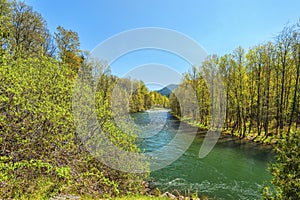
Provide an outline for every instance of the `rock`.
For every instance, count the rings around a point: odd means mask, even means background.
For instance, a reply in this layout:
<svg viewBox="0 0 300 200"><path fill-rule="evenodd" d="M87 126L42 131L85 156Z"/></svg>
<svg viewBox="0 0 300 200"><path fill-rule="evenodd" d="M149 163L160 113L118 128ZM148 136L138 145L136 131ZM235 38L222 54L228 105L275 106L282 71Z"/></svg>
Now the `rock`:
<svg viewBox="0 0 300 200"><path fill-rule="evenodd" d="M52 197L48 200L79 200L80 198L80 196L68 195L64 195L63 194L53 197Z"/></svg>
<svg viewBox="0 0 300 200"><path fill-rule="evenodd" d="M176 196L168 192L163 193L161 196L163 197L167 197L173 200L176 200L178 198Z"/></svg>
<svg viewBox="0 0 300 200"><path fill-rule="evenodd" d="M149 188L149 182L145 181L142 181L142 185L146 188Z"/></svg>

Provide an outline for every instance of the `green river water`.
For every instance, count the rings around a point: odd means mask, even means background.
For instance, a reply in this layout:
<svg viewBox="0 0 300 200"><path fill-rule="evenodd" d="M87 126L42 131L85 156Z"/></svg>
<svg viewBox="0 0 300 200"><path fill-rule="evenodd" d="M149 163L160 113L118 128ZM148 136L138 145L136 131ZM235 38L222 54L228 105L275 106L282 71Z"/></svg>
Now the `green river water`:
<svg viewBox="0 0 300 200"><path fill-rule="evenodd" d="M183 194L187 193L191 194L196 192L200 195L204 195L214 199L235 199L247 199L252 200L261 198L261 189L264 181L270 181L271 175L267 170L268 164L275 158L269 146L262 145L250 142L246 142L230 136L221 135L218 142L210 153L204 158L199 158L198 153L206 133L199 131L189 148L177 160L161 169L151 172L150 177L150 187L158 187L162 192L167 191L178 190ZM166 110L150 110L146 112L136 113L132 115L135 122L143 133L143 138L140 138L138 145L147 153L156 151L169 144L177 133L180 122ZM158 161L171 157L175 150L165 151ZM190 128L186 128L183 132L183 134L189 135Z"/></svg>

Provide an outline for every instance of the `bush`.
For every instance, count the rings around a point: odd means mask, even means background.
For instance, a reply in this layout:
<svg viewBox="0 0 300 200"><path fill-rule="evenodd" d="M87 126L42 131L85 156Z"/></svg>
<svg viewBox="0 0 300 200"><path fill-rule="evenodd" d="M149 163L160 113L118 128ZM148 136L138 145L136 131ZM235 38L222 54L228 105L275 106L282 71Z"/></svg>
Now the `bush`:
<svg viewBox="0 0 300 200"><path fill-rule="evenodd" d="M72 93L75 81L73 72L67 67L59 64L55 59L47 57L20 59L10 59L8 54L0 57L1 66L0 71L0 184L0 198L46 198L61 193L92 196L93 197L114 196L122 194L141 192L143 176L113 170L101 163L86 151L81 141L77 138L72 113ZM122 144L136 151L137 149L132 139L124 138L126 134L117 136L117 141L129 141ZM115 124L111 123L105 126L111 126L106 130L117 130ZM100 106L103 112L108 112L107 110ZM116 135L110 132L109 135Z"/></svg>
<svg viewBox="0 0 300 200"><path fill-rule="evenodd" d="M293 132L288 135L285 135L276 145L275 152L276 150L277 156L276 155L277 160L276 163L272 164L271 169L273 176L272 183L274 187L264 187L264 199L282 199L291 200L300 199L300 153L299 149L300 139L300 131L296 132Z"/></svg>

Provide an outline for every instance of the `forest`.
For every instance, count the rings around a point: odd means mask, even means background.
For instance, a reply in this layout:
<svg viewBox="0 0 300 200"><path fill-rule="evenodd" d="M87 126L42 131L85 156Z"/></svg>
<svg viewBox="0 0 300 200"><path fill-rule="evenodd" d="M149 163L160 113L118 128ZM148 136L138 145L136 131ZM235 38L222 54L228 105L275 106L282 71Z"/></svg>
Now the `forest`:
<svg viewBox="0 0 300 200"><path fill-rule="evenodd" d="M300 106L299 83L300 64L299 37L300 24L287 26L276 37L274 42L268 42L253 47L246 51L241 47L237 47L232 53L221 56L215 55L211 55L205 60L201 66L193 66L191 70L184 75L184 80L176 91L170 98L170 105L175 115L192 120L195 111L185 112L185 116L180 116L181 110L175 94L188 96L191 94L185 93L186 84L191 85L197 97L197 102L199 109L199 126L204 127L208 127L211 117L211 109L212 99L217 93L217 76L221 76L221 80L224 85L226 104L226 112L224 126L224 130L241 138L249 137L253 140L271 142L271 139L280 138L292 131L296 131L299 127L300 121ZM208 89L205 77L210 77L209 80L214 79Z"/></svg>
<svg viewBox="0 0 300 200"><path fill-rule="evenodd" d="M254 141L272 144L277 154L277 161L269 167L273 176L272 183L266 185L263 192L263 199L300 199L300 160L299 150L300 136L299 132L300 120L300 23L284 27L273 41L258 45L248 50L238 47L232 53L221 56L215 55L209 56L201 66L193 66L190 71L184 74L184 80L169 98L148 89L142 81L120 78L112 74L109 66L101 62L91 62L87 51L81 50L79 36L75 31L58 26L55 33L51 34L43 17L31 7L22 2L16 1L0 0L0 173L0 199L47 199L60 194L68 194L77 195L84 199L109 198L138 194L147 195L145 181L149 175L123 172L111 168L100 162L86 150L83 143L77 136L72 111L72 94L79 71L85 70L92 74L92 69L96 66L101 69L96 94L96 112L98 120L108 137L121 149L132 152L140 152L134 134L128 134L114 123L111 101L113 88L118 85L122 91L132 94L127 102L127 112L134 113L158 107L171 108L172 114L191 123L195 111L200 118L196 123L200 128L208 129L211 118L211 100L213 92L207 86L203 76L214 76L215 71L221 74L226 94L226 114L223 132L229 134ZM198 110L192 110L182 113L176 94L187 96L185 88L187 84L192 86L196 94ZM135 132L134 128L128 131Z"/></svg>

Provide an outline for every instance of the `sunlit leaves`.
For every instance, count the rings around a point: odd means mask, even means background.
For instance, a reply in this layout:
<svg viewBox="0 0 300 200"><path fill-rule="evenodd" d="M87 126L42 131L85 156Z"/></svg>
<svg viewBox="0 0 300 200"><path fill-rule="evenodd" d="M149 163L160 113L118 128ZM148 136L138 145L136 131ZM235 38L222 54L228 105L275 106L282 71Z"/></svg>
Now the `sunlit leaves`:
<svg viewBox="0 0 300 200"><path fill-rule="evenodd" d="M273 163L270 168L273 175L272 183L275 187L273 190L268 187L264 187L264 199L289 199L291 200L300 198L300 153L299 149L300 137L300 132L291 132L288 136L284 136L284 138L276 145L275 150L277 154L277 159L274 165Z"/></svg>

